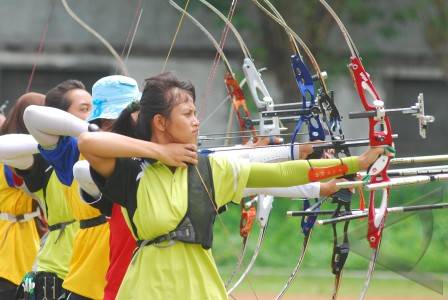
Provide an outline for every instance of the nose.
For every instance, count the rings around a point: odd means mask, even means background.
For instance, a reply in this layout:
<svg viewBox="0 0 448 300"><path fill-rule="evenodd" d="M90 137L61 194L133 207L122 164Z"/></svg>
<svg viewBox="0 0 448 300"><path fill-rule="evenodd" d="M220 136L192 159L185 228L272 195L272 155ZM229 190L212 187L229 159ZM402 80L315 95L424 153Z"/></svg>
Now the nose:
<svg viewBox="0 0 448 300"><path fill-rule="evenodd" d="M193 119L193 126L199 126L200 122L197 116L194 116Z"/></svg>

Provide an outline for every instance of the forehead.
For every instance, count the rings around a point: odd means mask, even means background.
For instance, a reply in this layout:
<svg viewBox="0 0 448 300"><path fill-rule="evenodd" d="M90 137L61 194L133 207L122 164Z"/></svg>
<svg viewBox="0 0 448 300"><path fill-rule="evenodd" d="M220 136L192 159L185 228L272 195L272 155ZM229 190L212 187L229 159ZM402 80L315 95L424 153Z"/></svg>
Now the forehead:
<svg viewBox="0 0 448 300"><path fill-rule="evenodd" d="M171 88L168 92L168 97L172 99L170 100L176 103L191 101L194 102L191 93L188 91L180 88L174 87L176 88Z"/></svg>
<svg viewBox="0 0 448 300"><path fill-rule="evenodd" d="M83 104L87 105L91 105L92 101L92 97L88 91L81 89L75 89L68 91L65 95L66 98L70 100L72 104L77 104L81 105Z"/></svg>
<svg viewBox="0 0 448 300"><path fill-rule="evenodd" d="M195 109L195 104L193 101L192 97L189 94L187 99L187 97L183 97L182 99L178 99L177 103L174 105L174 109Z"/></svg>

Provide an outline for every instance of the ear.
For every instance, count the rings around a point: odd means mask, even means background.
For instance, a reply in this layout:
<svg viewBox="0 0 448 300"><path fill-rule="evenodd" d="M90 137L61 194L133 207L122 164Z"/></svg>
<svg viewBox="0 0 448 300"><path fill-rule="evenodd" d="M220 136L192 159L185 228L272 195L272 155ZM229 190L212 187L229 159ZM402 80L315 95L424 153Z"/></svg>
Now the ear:
<svg viewBox="0 0 448 300"><path fill-rule="evenodd" d="M160 114L156 114L153 119L153 127L158 131L164 132L166 129L166 118L164 117Z"/></svg>

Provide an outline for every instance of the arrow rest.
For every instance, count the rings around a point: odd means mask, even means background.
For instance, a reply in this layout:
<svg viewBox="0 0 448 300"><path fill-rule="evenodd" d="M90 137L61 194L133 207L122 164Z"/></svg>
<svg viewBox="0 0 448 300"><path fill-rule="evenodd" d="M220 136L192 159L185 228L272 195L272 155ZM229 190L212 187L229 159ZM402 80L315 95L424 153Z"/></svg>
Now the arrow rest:
<svg viewBox="0 0 448 300"><path fill-rule="evenodd" d="M246 239L251 231L251 230L257 213L255 207L253 205L247 209L245 208L244 199L241 202L241 208L240 229L240 236Z"/></svg>

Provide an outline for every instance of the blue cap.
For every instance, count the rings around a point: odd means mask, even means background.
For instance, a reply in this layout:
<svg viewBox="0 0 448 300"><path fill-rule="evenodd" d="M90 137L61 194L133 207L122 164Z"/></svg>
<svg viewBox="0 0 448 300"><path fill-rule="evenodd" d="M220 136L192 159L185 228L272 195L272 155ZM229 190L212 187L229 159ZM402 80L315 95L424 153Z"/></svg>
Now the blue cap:
<svg viewBox="0 0 448 300"><path fill-rule="evenodd" d="M141 92L139 91L137 82L132 78L120 75L113 75L111 76L103 77L94 84L92 88L92 99L93 107L92 112L89 118L89 122L98 119L117 119L120 114L131 102L140 100L141 96Z"/></svg>

